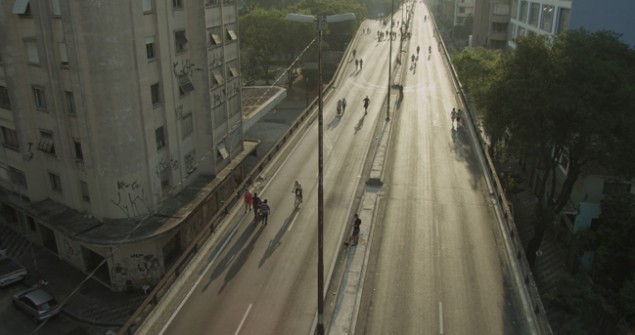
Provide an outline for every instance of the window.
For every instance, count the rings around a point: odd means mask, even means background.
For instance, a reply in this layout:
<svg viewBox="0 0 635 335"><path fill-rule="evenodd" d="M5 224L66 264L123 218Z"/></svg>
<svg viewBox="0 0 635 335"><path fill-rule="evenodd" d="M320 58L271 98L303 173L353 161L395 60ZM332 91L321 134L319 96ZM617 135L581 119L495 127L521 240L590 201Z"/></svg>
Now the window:
<svg viewBox="0 0 635 335"><path fill-rule="evenodd" d="M195 150L191 150L193 151L188 152L184 157L186 171L188 175L195 171L196 169L196 157Z"/></svg>
<svg viewBox="0 0 635 335"><path fill-rule="evenodd" d="M38 146L38 150L40 150L46 153L50 154L55 155L55 148L54 143L53 136L52 132L40 130L40 140Z"/></svg>
<svg viewBox="0 0 635 335"><path fill-rule="evenodd" d="M510 13L510 8L509 4L494 4L494 5L493 13L496 15L509 15Z"/></svg>
<svg viewBox="0 0 635 335"><path fill-rule="evenodd" d="M174 10L175 9L182 9L183 7L183 1L181 0L172 0Z"/></svg>
<svg viewBox="0 0 635 335"><path fill-rule="evenodd" d="M75 105L73 92L65 91L66 110L69 114L74 115L76 115L76 110Z"/></svg>
<svg viewBox="0 0 635 335"><path fill-rule="evenodd" d="M18 136L16 131L12 129L4 127L1 127L2 131L4 146L10 149L12 149L16 151L19 151L19 143Z"/></svg>
<svg viewBox="0 0 635 335"><path fill-rule="evenodd" d="M62 193L62 185L60 176L56 174L49 172L49 178L52 190L58 192Z"/></svg>
<svg viewBox="0 0 635 335"><path fill-rule="evenodd" d="M159 150L165 146L165 136L164 127L162 126L155 130L155 137L157 148L157 150Z"/></svg>
<svg viewBox="0 0 635 335"><path fill-rule="evenodd" d="M217 70L213 70L212 72L212 76L216 85L220 85L224 83L224 79L221 73Z"/></svg>
<svg viewBox="0 0 635 335"><path fill-rule="evenodd" d="M554 12L554 7L550 5L544 5L543 8L543 12L541 24L541 29L547 32L551 32L553 26Z"/></svg>
<svg viewBox="0 0 635 335"><path fill-rule="evenodd" d="M25 188L27 188L27 184L26 177L24 172L18 169L11 166L9 166L9 177L12 184Z"/></svg>
<svg viewBox="0 0 635 335"><path fill-rule="evenodd" d="M45 92L44 88L40 87L33 86L32 89L34 100L34 102L36 109L42 110L46 110L46 101Z"/></svg>
<svg viewBox="0 0 635 335"><path fill-rule="evenodd" d="M227 39L230 40L237 40L237 36L234 30L230 28L228 28L226 29L227 33Z"/></svg>
<svg viewBox="0 0 635 335"><path fill-rule="evenodd" d="M0 108L6 109L9 110L11 109L11 106L8 93L8 89L6 87L2 86L0 86Z"/></svg>
<svg viewBox="0 0 635 335"><path fill-rule="evenodd" d="M12 12L14 14L22 16L30 16L30 5L29 0L16 0L13 7Z"/></svg>
<svg viewBox="0 0 635 335"><path fill-rule="evenodd" d="M38 51L36 41L32 39L28 40L25 40L24 42L27 55L27 59L30 64L35 64L39 65L40 64L40 60Z"/></svg>
<svg viewBox="0 0 635 335"><path fill-rule="evenodd" d="M65 43L60 43L58 44L59 48L60 61L63 66L68 66L69 64L66 45Z"/></svg>
<svg viewBox="0 0 635 335"><path fill-rule="evenodd" d="M605 181L603 187L603 194L608 195L618 195L630 192L631 187L632 185L631 184L613 181Z"/></svg>
<svg viewBox="0 0 635 335"><path fill-rule="evenodd" d="M569 12L570 10L566 8L559 8L559 13L557 25L557 32L560 33L564 31L568 30L569 22Z"/></svg>
<svg viewBox="0 0 635 335"><path fill-rule="evenodd" d="M538 25L539 14L540 4L536 3L532 3L531 6L529 16L529 24L534 26L537 27Z"/></svg>
<svg viewBox="0 0 635 335"><path fill-rule="evenodd" d="M220 28L210 28L212 29L208 29L209 43L209 47L213 47L222 45L222 40L220 30Z"/></svg>
<svg viewBox="0 0 635 335"><path fill-rule="evenodd" d="M78 139L74 139L73 142L74 142L75 158L75 159L79 161L83 161L83 153L81 143Z"/></svg>
<svg viewBox="0 0 635 335"><path fill-rule="evenodd" d="M175 34L175 41L176 53L181 53L187 50L186 49L186 48L188 40L187 41L186 35L184 30L180 31L176 31Z"/></svg>
<svg viewBox="0 0 635 335"><path fill-rule="evenodd" d="M161 184L163 190L166 190L170 185L170 176L171 172L169 167L167 166L165 166L163 170L160 172Z"/></svg>
<svg viewBox="0 0 635 335"><path fill-rule="evenodd" d="M180 92L180 96L187 94L192 91L194 90L194 88L187 74L182 74L178 76L178 77Z"/></svg>
<svg viewBox="0 0 635 335"><path fill-rule="evenodd" d="M142 0L142 9L144 14L153 12L153 0Z"/></svg>
<svg viewBox="0 0 635 335"><path fill-rule="evenodd" d="M193 120L192 113L188 113L182 118L181 122L182 138L184 139L190 134L193 132Z"/></svg>
<svg viewBox="0 0 635 335"><path fill-rule="evenodd" d="M153 106L155 106L155 107L159 105L161 101L160 96L159 83L154 83L156 84L151 85L151 97Z"/></svg>
<svg viewBox="0 0 635 335"><path fill-rule="evenodd" d="M80 181L80 191L82 196L82 200L87 201L85 202L90 202L90 198L88 185L87 182L83 181Z"/></svg>
<svg viewBox="0 0 635 335"><path fill-rule="evenodd" d="M225 144L225 141L224 140L218 144L217 147L217 160L223 160L230 156L229 155Z"/></svg>
<svg viewBox="0 0 635 335"><path fill-rule="evenodd" d="M528 5L527 1L521 1L520 8L520 10L519 21L524 22L526 22L527 16L527 9Z"/></svg>
<svg viewBox="0 0 635 335"><path fill-rule="evenodd" d="M228 73L234 78L239 77L239 73L238 69L236 65L236 63L230 63L228 66Z"/></svg>
<svg viewBox="0 0 635 335"><path fill-rule="evenodd" d="M156 53L155 46L154 37L148 37L150 38L146 38L145 42L146 46L146 51L148 61L149 60L155 60L156 58Z"/></svg>
<svg viewBox="0 0 635 335"><path fill-rule="evenodd" d="M505 32L507 29L507 23L499 22L496 22L492 23L492 32L497 33Z"/></svg>
<svg viewBox="0 0 635 335"><path fill-rule="evenodd" d="M60 17L61 15L60 0L52 0L52 13L54 17Z"/></svg>

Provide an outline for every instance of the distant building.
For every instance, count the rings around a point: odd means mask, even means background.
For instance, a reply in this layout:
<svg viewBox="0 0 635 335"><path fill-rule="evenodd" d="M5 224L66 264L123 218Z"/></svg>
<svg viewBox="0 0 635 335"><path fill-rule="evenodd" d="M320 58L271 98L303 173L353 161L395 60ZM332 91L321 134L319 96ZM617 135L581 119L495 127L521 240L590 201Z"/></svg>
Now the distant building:
<svg viewBox="0 0 635 335"><path fill-rule="evenodd" d="M625 0L512 0L512 16L510 22L508 46L515 47L515 41L518 37L533 33L544 35L553 35L569 29L583 28L590 31L611 30L623 34L622 41L635 47L635 32L632 28L631 18L635 10L635 1Z"/></svg>
<svg viewBox="0 0 635 335"><path fill-rule="evenodd" d="M234 2L229 0L171 1L143 0L93 1L55 0L17 0L0 2L0 131L3 137L0 158L0 222L11 226L83 271L89 272L105 261L95 277L116 290L154 283L220 207L243 178L242 160L256 145L243 140L237 12Z"/></svg>
<svg viewBox="0 0 635 335"><path fill-rule="evenodd" d="M475 4L473 25L472 36L470 46L480 46L491 49L506 49L511 10L511 0L478 0Z"/></svg>

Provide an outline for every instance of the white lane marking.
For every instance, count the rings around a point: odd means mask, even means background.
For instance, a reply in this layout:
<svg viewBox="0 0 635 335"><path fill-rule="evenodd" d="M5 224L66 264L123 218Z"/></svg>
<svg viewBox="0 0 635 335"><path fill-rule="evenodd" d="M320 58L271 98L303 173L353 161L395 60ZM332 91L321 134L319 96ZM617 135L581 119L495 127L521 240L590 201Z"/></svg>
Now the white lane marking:
<svg viewBox="0 0 635 335"><path fill-rule="evenodd" d="M440 334L442 334L444 333L443 328L443 310L442 303L443 302L439 301L439 320Z"/></svg>
<svg viewBox="0 0 635 335"><path fill-rule="evenodd" d="M175 318L194 291L198 286L204 276L199 276L196 282L191 287L184 299L182 299L179 305L169 318L168 320L158 334L164 334L167 329ZM227 239L223 243L209 264L204 269L203 273L207 273L211 267L215 262L234 235L238 229L242 222L242 220L235 225Z"/></svg>
<svg viewBox="0 0 635 335"><path fill-rule="evenodd" d="M246 311L235 333L233 334L235 335L239 334L240 331L251 309L253 305L254 304L249 304L249 306Z"/></svg>

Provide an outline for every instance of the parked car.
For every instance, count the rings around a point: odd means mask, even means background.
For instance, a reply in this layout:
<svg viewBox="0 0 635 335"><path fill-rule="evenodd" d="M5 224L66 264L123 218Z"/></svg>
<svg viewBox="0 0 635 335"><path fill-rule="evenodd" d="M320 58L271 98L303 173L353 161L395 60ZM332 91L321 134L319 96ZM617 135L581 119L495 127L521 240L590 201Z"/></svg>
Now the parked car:
<svg viewBox="0 0 635 335"><path fill-rule="evenodd" d="M61 305L59 305L56 299L52 295L45 291L42 287L36 286L16 293L13 297L13 304L19 309L31 316L36 323L38 323L59 313L61 309Z"/></svg>
<svg viewBox="0 0 635 335"><path fill-rule="evenodd" d="M27 271L25 267L20 264L14 259L5 255L3 252L0 256L0 287L6 286L15 282L20 281L27 275Z"/></svg>

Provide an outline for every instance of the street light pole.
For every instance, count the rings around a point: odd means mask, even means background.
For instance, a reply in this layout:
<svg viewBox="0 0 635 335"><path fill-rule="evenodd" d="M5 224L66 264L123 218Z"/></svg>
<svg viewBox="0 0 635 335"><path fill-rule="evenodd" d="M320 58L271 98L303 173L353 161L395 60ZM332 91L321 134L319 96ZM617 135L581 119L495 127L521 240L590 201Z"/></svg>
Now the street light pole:
<svg viewBox="0 0 635 335"><path fill-rule="evenodd" d="M346 13L327 16L313 16L298 14L287 14L286 20L301 22L317 22L318 38L317 42L318 54L317 60L318 64L318 243L317 296L317 310L318 316L316 330L316 335L324 335L325 330L324 325L324 289L323 236L324 209L323 188L323 102L322 79L322 50L321 48L324 22L341 22L354 20L356 16L352 13Z"/></svg>
<svg viewBox="0 0 635 335"><path fill-rule="evenodd" d="M323 318L324 306L324 293L323 238L323 222L324 218L323 207L323 103L322 80L322 51L321 47L322 37L322 26L323 20L322 16L317 16L318 34L318 121L318 199L318 258L317 281L318 287L317 291L318 297L318 317L316 329L316 335L324 335L324 322Z"/></svg>
<svg viewBox="0 0 635 335"><path fill-rule="evenodd" d="M392 75L392 50L393 40L392 40L394 21L393 19L394 15L394 0L391 0L391 17L390 24L391 26L390 31L390 35L388 63L388 79L387 98L386 121L390 121L390 99L391 95ZM398 57L401 56L400 52Z"/></svg>

